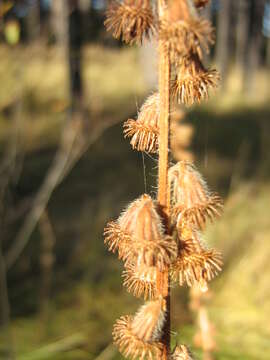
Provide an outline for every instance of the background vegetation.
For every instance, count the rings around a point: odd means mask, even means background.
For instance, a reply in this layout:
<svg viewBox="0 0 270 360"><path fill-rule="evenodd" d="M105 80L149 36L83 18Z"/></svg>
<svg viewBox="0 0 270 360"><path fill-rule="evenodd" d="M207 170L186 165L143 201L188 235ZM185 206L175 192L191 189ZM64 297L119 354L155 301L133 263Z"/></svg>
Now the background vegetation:
<svg viewBox="0 0 270 360"><path fill-rule="evenodd" d="M115 218L126 204L144 192L144 164L147 191L155 194L156 160L131 151L129 143L122 137L122 122L135 115L142 100L155 86L155 65L152 61L152 50L122 47L103 32L103 2L75 1L68 2L55 0L48 9L43 2L1 1L0 88L0 147L1 153L0 176L1 203L0 262L0 359L121 359L111 344L111 327L119 314L130 313L138 307L138 301L125 292L121 284L121 264L105 250L102 236L104 225L109 219ZM210 304L210 314L215 325L218 344L216 359L270 359L270 286L269 280L270 232L269 211L270 193L269 114L269 50L268 27L269 5L267 1L239 1L239 9L233 1L213 1L207 16L213 16L217 25L217 46L210 58L222 72L224 81L218 95L202 106L188 109L185 121L194 126L194 138L191 147L198 166L213 188L221 192L225 199L225 214L217 225L209 227L206 238L224 253L224 272L212 285L213 294ZM173 342L178 339L191 345L194 333L193 316L188 307L188 290L175 288L173 294ZM51 185L50 191L37 198L46 183ZM200 351L195 349L196 356L200 360ZM62 26L55 26L55 17ZM27 11L22 15L22 3Z"/></svg>

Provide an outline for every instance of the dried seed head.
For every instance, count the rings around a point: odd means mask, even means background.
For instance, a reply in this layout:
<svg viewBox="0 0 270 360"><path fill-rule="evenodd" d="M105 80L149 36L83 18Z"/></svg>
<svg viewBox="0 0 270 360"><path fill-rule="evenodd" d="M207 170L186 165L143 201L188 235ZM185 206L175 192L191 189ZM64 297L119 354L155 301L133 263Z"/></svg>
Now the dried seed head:
<svg viewBox="0 0 270 360"><path fill-rule="evenodd" d="M114 343L118 346L119 350L124 356L133 360L138 358L141 360L145 359L146 360L161 359L162 351L163 347L162 343L156 342L148 343L138 338L132 331L132 326L133 318L130 316L123 316L115 323L113 330L113 335Z"/></svg>
<svg viewBox="0 0 270 360"><path fill-rule="evenodd" d="M149 267L155 266L162 272L166 266L170 264L172 259L176 258L177 249L177 245L169 236L165 236L162 224L154 202L148 195L144 195L138 203L135 213L132 213L132 218L130 222L127 222L125 213L119 220L119 224L123 227L122 223L124 217L124 225L129 224L128 230L126 226L124 230L131 234L132 241L130 242L130 246L126 247L124 259L127 263L145 265Z"/></svg>
<svg viewBox="0 0 270 360"><path fill-rule="evenodd" d="M203 58L203 52L209 53L210 45L214 43L214 30L209 21L190 17L189 19L183 20L181 19L177 21L163 20L160 25L160 39L162 40L164 45L169 52L172 63L178 66L182 64L183 58L188 57L192 54L196 54L200 60Z"/></svg>
<svg viewBox="0 0 270 360"><path fill-rule="evenodd" d="M221 213L223 205L221 198L217 195L209 192L207 185L193 165L187 161L180 161L169 169L169 179L172 189L173 210L172 213L177 222L177 227L181 228L183 224L188 223L196 228L203 228L208 218L212 221L215 217L219 217Z"/></svg>
<svg viewBox="0 0 270 360"><path fill-rule="evenodd" d="M137 120L130 119L124 123L124 133L125 137L131 137L131 142L132 148L141 151L152 153L156 152L158 148L159 122L160 110L159 97L159 93L153 93L146 101L141 108Z"/></svg>
<svg viewBox="0 0 270 360"><path fill-rule="evenodd" d="M135 262L138 266L143 265L150 267L155 266L160 271L164 271L167 266L176 258L177 252L177 245L171 237L167 236L166 237L149 239L145 238L145 240L141 238L134 242L132 247L130 248L130 252L127 256L128 261Z"/></svg>
<svg viewBox="0 0 270 360"><path fill-rule="evenodd" d="M157 299L157 289L156 285L159 275L159 273L156 267L149 267L145 265L136 266L129 264L123 274L124 281L123 284L127 288L128 292L132 292L134 296L139 297L143 296L145 300L150 299L148 300Z"/></svg>
<svg viewBox="0 0 270 360"><path fill-rule="evenodd" d="M222 269L222 259L221 254L213 250L206 250L202 249L199 253L196 252L192 253L188 251L182 250L179 255L177 259L172 266L171 274L174 281L178 281L181 287L185 282L189 286L198 285L201 289L201 291L207 291L207 282L212 280Z"/></svg>
<svg viewBox="0 0 270 360"><path fill-rule="evenodd" d="M171 359L174 360L193 360L193 357L190 351L187 346L183 345L177 346L179 345L177 345L174 350L171 356Z"/></svg>
<svg viewBox="0 0 270 360"><path fill-rule="evenodd" d="M128 207L119 218L117 222L113 222L109 223L104 232L105 238L105 242L108 246L110 250L114 252L118 250L119 258L124 260L128 264L139 264L149 266L147 267L155 266L161 271L170 264L172 260L176 257L177 251L177 245L169 236L165 236L160 217L156 209L156 205L149 195L143 195Z"/></svg>
<svg viewBox="0 0 270 360"><path fill-rule="evenodd" d="M137 225L137 217L140 210L148 201L152 202L151 196L146 195L142 195L140 198L134 201L129 205L116 222L109 222L104 231L105 243L110 251L114 252L118 251L119 257L121 259L123 259L128 251L132 241L131 237L135 230Z"/></svg>
<svg viewBox="0 0 270 360"><path fill-rule="evenodd" d="M163 306L163 301L162 297L161 299L149 302L142 306L135 315L133 320L131 324L131 329L132 333L145 342L155 342L160 340L162 335L163 328L165 320L165 313L163 310L164 304Z"/></svg>
<svg viewBox="0 0 270 360"><path fill-rule="evenodd" d="M208 100L209 96L209 89L213 89L217 88L220 78L218 71L214 69L206 70L202 64L198 56L192 56L184 59L180 66L175 80L173 81L171 90L172 92L172 96L180 103L190 106L197 102L198 104L203 100Z"/></svg>
<svg viewBox="0 0 270 360"><path fill-rule="evenodd" d="M125 0L121 2L119 1L112 1L107 11L107 18L104 23L108 31L113 30L113 36L118 39L122 38L123 41L130 44L136 43L141 44L144 38L149 38L155 31L155 23L151 5L148 0Z"/></svg>

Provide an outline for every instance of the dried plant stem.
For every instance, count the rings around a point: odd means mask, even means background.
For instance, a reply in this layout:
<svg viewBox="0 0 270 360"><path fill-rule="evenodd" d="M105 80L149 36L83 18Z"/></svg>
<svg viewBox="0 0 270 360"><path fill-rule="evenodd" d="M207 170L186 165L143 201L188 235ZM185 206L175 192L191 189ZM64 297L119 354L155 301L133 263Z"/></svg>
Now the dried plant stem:
<svg viewBox="0 0 270 360"><path fill-rule="evenodd" d="M158 201L166 217L167 228L168 227L168 223L170 207L170 194L168 182L168 159L169 137L169 125L170 103L170 65L169 52L163 45L160 39L159 48L159 81L160 103L160 120L159 124L160 128L159 143L158 192ZM164 345L163 360L169 358L170 350L170 300L169 277L169 272L165 271L163 275L166 278L162 281L166 288L161 289L166 302L166 321L162 341ZM164 16L164 0L159 0L159 16L160 18Z"/></svg>

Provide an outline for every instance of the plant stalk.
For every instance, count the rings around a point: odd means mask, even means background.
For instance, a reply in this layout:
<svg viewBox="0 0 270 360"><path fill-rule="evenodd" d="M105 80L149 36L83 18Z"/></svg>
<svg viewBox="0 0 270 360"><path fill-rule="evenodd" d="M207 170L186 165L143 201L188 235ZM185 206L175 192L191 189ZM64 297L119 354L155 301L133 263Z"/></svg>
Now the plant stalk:
<svg viewBox="0 0 270 360"><path fill-rule="evenodd" d="M167 226L167 232L169 232L169 223L168 223L170 207L170 194L168 180L168 160L169 138L169 125L170 103L170 63L168 50L162 44L161 40L159 40L159 82L160 104L160 118L159 125L160 129L159 142L159 153L158 176L158 201L164 215L165 219L164 219ZM170 302L169 273L169 269L163 273L164 278L162 283L163 283L162 295L164 298L166 306L166 321L164 329L164 334L162 340L164 347L163 359L165 360L169 358L170 348ZM165 6L164 0L159 0L159 16L160 20L164 16Z"/></svg>

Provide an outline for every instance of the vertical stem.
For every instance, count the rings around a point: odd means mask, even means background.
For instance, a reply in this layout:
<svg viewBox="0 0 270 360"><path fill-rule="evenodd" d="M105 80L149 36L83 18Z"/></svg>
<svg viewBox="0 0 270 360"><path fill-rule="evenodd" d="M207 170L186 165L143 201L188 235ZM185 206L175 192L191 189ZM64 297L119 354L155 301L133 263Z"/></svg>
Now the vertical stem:
<svg viewBox="0 0 270 360"><path fill-rule="evenodd" d="M170 63L168 51L163 45L161 41L159 41L159 82L160 104L160 120L159 125L160 129L159 142L158 188L158 201L167 219L167 226L168 224L168 219L170 204L170 192L168 186L168 158L169 136L169 124L170 102L170 93L169 89L170 81ZM167 315L166 322L164 329L164 334L162 340L164 347L163 360L168 359L170 351L170 306L169 269L163 273L164 279L163 283L164 285L163 294L166 305L166 311ZM164 17L164 0L159 0L159 18Z"/></svg>

